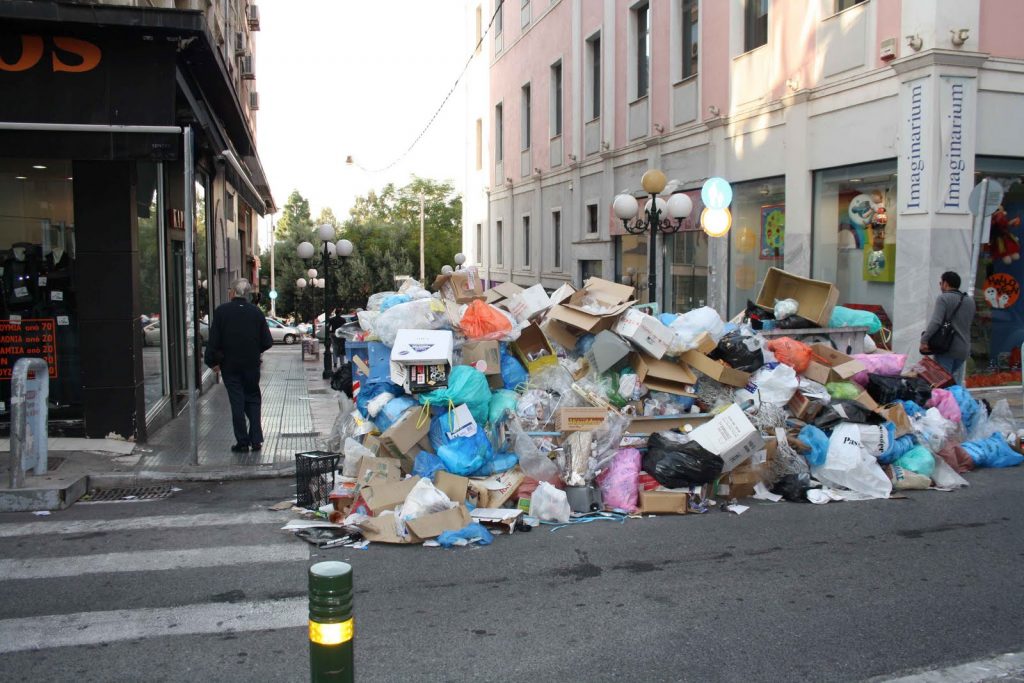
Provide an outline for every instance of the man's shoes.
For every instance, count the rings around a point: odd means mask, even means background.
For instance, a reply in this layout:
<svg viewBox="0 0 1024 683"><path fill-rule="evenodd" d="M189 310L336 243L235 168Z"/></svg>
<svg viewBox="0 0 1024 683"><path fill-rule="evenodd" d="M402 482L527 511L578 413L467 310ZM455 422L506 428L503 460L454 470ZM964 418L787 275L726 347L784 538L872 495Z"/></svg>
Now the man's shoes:
<svg viewBox="0 0 1024 683"><path fill-rule="evenodd" d="M260 451L262 447L262 443L258 443L250 446L250 450L254 452L256 452Z"/></svg>
<svg viewBox="0 0 1024 683"><path fill-rule="evenodd" d="M247 445L239 444L235 443L231 448L231 451L237 453L243 453L248 452L251 448Z"/></svg>

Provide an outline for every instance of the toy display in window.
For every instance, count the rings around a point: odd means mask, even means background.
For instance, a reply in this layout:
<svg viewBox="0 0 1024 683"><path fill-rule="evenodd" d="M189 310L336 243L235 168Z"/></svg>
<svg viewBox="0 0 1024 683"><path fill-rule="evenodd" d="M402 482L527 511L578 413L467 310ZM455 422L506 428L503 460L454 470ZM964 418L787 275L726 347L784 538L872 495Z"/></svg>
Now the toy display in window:
<svg viewBox="0 0 1024 683"><path fill-rule="evenodd" d="M999 206L991 216L990 247L992 261L1000 261L1008 265L1020 259L1021 248L1018 237L1010 230L1021 225L1021 217L1016 217L1011 220L1003 206Z"/></svg>
<svg viewBox="0 0 1024 683"><path fill-rule="evenodd" d="M869 226L871 231L870 240L870 252L867 259L867 269L869 274L874 277L880 277L886 269L885 241L886 237L886 228L888 220L885 208L882 205L875 209Z"/></svg>

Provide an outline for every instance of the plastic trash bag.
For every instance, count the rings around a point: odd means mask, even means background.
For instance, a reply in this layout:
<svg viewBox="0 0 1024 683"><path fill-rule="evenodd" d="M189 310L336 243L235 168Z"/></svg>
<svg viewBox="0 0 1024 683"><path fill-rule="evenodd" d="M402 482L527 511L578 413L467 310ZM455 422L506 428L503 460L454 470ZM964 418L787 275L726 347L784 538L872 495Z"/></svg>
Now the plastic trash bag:
<svg viewBox="0 0 1024 683"><path fill-rule="evenodd" d="M844 499L857 500L888 498L892 490L892 483L875 458L870 456L861 445L858 426L854 424L840 424L834 429L829 441L828 454L823 465L812 468L812 475L827 486L845 489L850 493L843 493Z"/></svg>
<svg viewBox="0 0 1024 683"><path fill-rule="evenodd" d="M993 431L990 433L1000 433L1006 440L1017 433L1012 412L1006 399L1000 399L993 408L988 418L989 428Z"/></svg>
<svg viewBox="0 0 1024 683"><path fill-rule="evenodd" d="M559 478L558 470L556 464L540 451L533 439L524 430L518 420L514 419L509 421L509 430L512 435L512 444L515 453L518 457L520 466L527 476L538 481L557 482Z"/></svg>
<svg viewBox="0 0 1024 683"><path fill-rule="evenodd" d="M383 302L398 293L394 291L385 291L373 294L367 299L366 310L371 311L380 311L380 308Z"/></svg>
<svg viewBox="0 0 1024 683"><path fill-rule="evenodd" d="M886 457L892 449L895 438L895 425L889 421L878 425L854 424L858 431L861 446L868 455L876 459Z"/></svg>
<svg viewBox="0 0 1024 683"><path fill-rule="evenodd" d="M532 389L525 392L519 399L516 409L516 414L526 430L536 431L551 421L554 417L554 412L558 405L558 398L547 392L537 389Z"/></svg>
<svg viewBox="0 0 1024 683"><path fill-rule="evenodd" d="M357 475L360 461L365 457L375 457L375 454L353 438L349 437L345 439L343 450L344 460L342 471L342 476L355 478Z"/></svg>
<svg viewBox="0 0 1024 683"><path fill-rule="evenodd" d="M918 445L913 448L895 461L894 464L908 470L930 478L935 468L935 458L929 450L923 446Z"/></svg>
<svg viewBox="0 0 1024 683"><path fill-rule="evenodd" d="M932 480L937 488L946 489L954 489L969 486L967 480L962 477L941 457L934 457L935 466L932 475Z"/></svg>
<svg viewBox="0 0 1024 683"><path fill-rule="evenodd" d="M569 521L571 510L565 491L557 489L546 481L540 481L537 487L532 494L530 506L530 516L535 517L541 521L548 521L565 523Z"/></svg>
<svg viewBox="0 0 1024 683"><path fill-rule="evenodd" d="M493 392L491 397L489 408L488 420L491 425L496 425L503 420L509 415L515 415L520 396L513 391L503 389Z"/></svg>
<svg viewBox="0 0 1024 683"><path fill-rule="evenodd" d="M936 408L929 408L924 415L912 419L913 426L920 442L934 453L942 450L947 440L956 430L956 425L950 421L945 419Z"/></svg>
<svg viewBox="0 0 1024 683"><path fill-rule="evenodd" d="M662 313L657 316L657 318L663 325L670 326L676 320L680 317L678 314L672 313Z"/></svg>
<svg viewBox="0 0 1024 683"><path fill-rule="evenodd" d="M929 477L903 467L898 464L892 464L883 469L889 477L894 490L924 490L930 488L931 484L931 480Z"/></svg>
<svg viewBox="0 0 1024 683"><path fill-rule="evenodd" d="M661 484L669 488L679 488L709 483L721 475L724 464L722 458L708 451L695 441L682 443L659 432L651 435L647 451L642 460L643 469Z"/></svg>
<svg viewBox="0 0 1024 683"><path fill-rule="evenodd" d="M398 331L404 329L436 330L449 328L450 324L443 308L437 300L431 299L419 299L396 305L386 311L382 312L374 323L374 332L388 348L394 346ZM441 310L435 310L434 306L438 306Z"/></svg>
<svg viewBox="0 0 1024 683"><path fill-rule="evenodd" d="M854 375L851 380L864 387L868 386L869 374L873 374L890 377L900 377L908 357L904 354L884 353L875 353L873 354L854 354L853 358L865 366L865 370Z"/></svg>
<svg viewBox="0 0 1024 683"><path fill-rule="evenodd" d="M384 299L380 304L380 311L383 312L397 305L409 302L412 298L405 294L395 294Z"/></svg>
<svg viewBox="0 0 1024 683"><path fill-rule="evenodd" d="M496 340L504 337L511 331L512 326L508 319L496 308L479 299L471 302L462 317L459 326L466 337L471 340Z"/></svg>
<svg viewBox="0 0 1024 683"><path fill-rule="evenodd" d="M1024 456L1014 451L999 433L995 433L985 439L965 442L961 445L971 458L977 468L989 467L994 468L1015 467L1024 462Z"/></svg>
<svg viewBox="0 0 1024 683"><path fill-rule="evenodd" d="M826 404L831 402L832 398L826 386L809 379L801 377L799 380L798 390L805 396L810 399L819 401Z"/></svg>
<svg viewBox="0 0 1024 683"><path fill-rule="evenodd" d="M799 302L789 297L788 299L776 300L773 309L775 320L780 321L798 313L799 307Z"/></svg>
<svg viewBox="0 0 1024 683"><path fill-rule="evenodd" d="M819 467L823 465L827 458L829 446L829 438L823 431L812 425L807 425L801 429L798 439L811 449L804 455L810 467Z"/></svg>
<svg viewBox="0 0 1024 683"><path fill-rule="evenodd" d="M351 398L353 393L353 382L351 365L348 363L344 363L335 370L332 374L330 382L331 389L344 393L347 397Z"/></svg>
<svg viewBox="0 0 1024 683"><path fill-rule="evenodd" d="M632 418L610 411L603 422L591 432L592 438L592 449L586 479L587 483L592 482L599 472L605 468L615 456L620 447L623 436L630 424Z"/></svg>
<svg viewBox="0 0 1024 683"><path fill-rule="evenodd" d="M417 396L421 404L429 403L432 405L445 406L449 401L455 405L466 404L478 425L482 426L487 423L491 396L491 390L486 376L475 368L468 366L458 365L451 370L447 387Z"/></svg>
<svg viewBox="0 0 1024 683"><path fill-rule="evenodd" d="M405 523L409 520L416 519L426 515L447 510L456 507L457 503L450 500L446 494L435 487L429 479L420 479L406 497L402 505L395 510L396 532L403 537L408 536Z"/></svg>
<svg viewBox="0 0 1024 683"><path fill-rule="evenodd" d="M752 382L756 387L760 401L775 404L786 404L793 396L799 385L799 381L793 368L783 363L772 368L763 367L753 376Z"/></svg>
<svg viewBox="0 0 1024 683"><path fill-rule="evenodd" d="M485 477L504 472L513 468L518 464L518 456L514 453L500 452L494 454L492 458L485 461L483 465L469 475L476 477Z"/></svg>
<svg viewBox="0 0 1024 683"><path fill-rule="evenodd" d="M917 439L914 435L908 434L893 440L890 448L877 458L879 463L884 465L891 464L910 451L918 445Z"/></svg>
<svg viewBox="0 0 1024 683"><path fill-rule="evenodd" d="M618 451L607 469L598 476L597 481L600 487L605 508L622 510L631 513L637 511L638 491L638 477L641 466L641 452L634 448L626 448Z"/></svg>
<svg viewBox="0 0 1024 683"><path fill-rule="evenodd" d="M766 361L762 352L762 339L755 336L752 330L740 328L742 329L727 334L722 337L717 346L709 355L713 360L722 360L733 368L745 372L751 373L755 372L763 366Z"/></svg>
<svg viewBox="0 0 1024 683"><path fill-rule="evenodd" d="M954 385L947 388L948 392L953 395L960 409L963 427L966 433L969 435L974 428L979 418L984 411L981 403L974 398L966 388L958 385Z"/></svg>
<svg viewBox="0 0 1024 683"><path fill-rule="evenodd" d="M400 396L389 400L373 419L379 431L383 432L390 428L406 411L417 406L416 401L408 396Z"/></svg>
<svg viewBox="0 0 1024 683"><path fill-rule="evenodd" d="M702 333L707 332L716 343L723 337L725 324L715 309L706 306L692 310L677 317L668 324L674 335L668 350L668 355L677 355L696 348L696 341Z"/></svg>
<svg viewBox="0 0 1024 683"><path fill-rule="evenodd" d="M891 377L869 373L868 381L865 388L869 395L880 405L885 405L900 400L907 400L912 401L922 406L926 405L930 399L932 390L930 385L922 379L909 377Z"/></svg>
<svg viewBox="0 0 1024 683"><path fill-rule="evenodd" d="M332 453L341 453L346 438L363 435L372 432L374 428L374 424L363 417L356 408L355 402L342 394L338 399L338 413L330 432L322 439L318 441L319 449Z"/></svg>
<svg viewBox="0 0 1024 683"><path fill-rule="evenodd" d="M856 400L862 390L860 386L852 382L840 381L842 382L830 382L826 384L826 389L828 394L832 399L847 400Z"/></svg>
<svg viewBox="0 0 1024 683"><path fill-rule="evenodd" d="M376 417L383 408L394 398L405 394L404 388L387 381L367 384L362 387L357 397L356 405L362 415L371 418Z"/></svg>
<svg viewBox="0 0 1024 683"><path fill-rule="evenodd" d="M849 422L861 424L879 424L885 421L883 417L856 402L845 400L836 400L824 407L813 421L813 425L828 432L841 422Z"/></svg>
<svg viewBox="0 0 1024 683"><path fill-rule="evenodd" d="M474 522L456 531L449 530L442 532L436 539L440 547L449 548L459 545L467 545L475 542L482 546L489 545L493 542L493 535L481 523Z"/></svg>
<svg viewBox="0 0 1024 683"><path fill-rule="evenodd" d="M829 323L829 327L833 328L842 327L868 327L868 334L874 334L880 331L882 327L881 321L876 314L871 312L848 308L841 306L836 306L833 310Z"/></svg>
<svg viewBox="0 0 1024 683"><path fill-rule="evenodd" d="M515 390L529 381L529 375L522 363L509 352L506 344L501 344L501 372L504 388L510 390Z"/></svg>
<svg viewBox="0 0 1024 683"><path fill-rule="evenodd" d="M813 354L810 346L789 337L782 337L769 340L766 344L766 348L773 353L778 361L793 368L798 373L803 373L809 367Z"/></svg>
<svg viewBox="0 0 1024 683"><path fill-rule="evenodd" d="M438 456L427 451L421 450L416 456L413 465L412 474L433 481L437 471L445 471L444 465Z"/></svg>
<svg viewBox="0 0 1024 683"><path fill-rule="evenodd" d="M493 458L493 448L483 429L479 428L472 436L460 436L450 439L436 449L438 458L442 461L446 470L454 474L462 476L471 476L482 470L486 471Z"/></svg>
<svg viewBox="0 0 1024 683"><path fill-rule="evenodd" d="M952 441L947 441L940 450L935 452L936 460L943 460L955 473L961 473L973 470L975 466L974 461L968 453L964 450L960 444Z"/></svg>
<svg viewBox="0 0 1024 683"><path fill-rule="evenodd" d="M361 330L372 333L374 329L374 325L380 314L379 310L377 311L364 310L357 312L357 317Z"/></svg>
<svg viewBox="0 0 1024 683"><path fill-rule="evenodd" d="M925 406L929 408L935 407L946 419L956 423L962 422L962 416L959 405L954 395L945 389L935 388L932 392L931 398Z"/></svg>
<svg viewBox="0 0 1024 683"><path fill-rule="evenodd" d="M788 501L795 502L809 502L807 498L807 493L812 487L809 473L793 473L787 474L777 480L771 487L771 492L781 496Z"/></svg>

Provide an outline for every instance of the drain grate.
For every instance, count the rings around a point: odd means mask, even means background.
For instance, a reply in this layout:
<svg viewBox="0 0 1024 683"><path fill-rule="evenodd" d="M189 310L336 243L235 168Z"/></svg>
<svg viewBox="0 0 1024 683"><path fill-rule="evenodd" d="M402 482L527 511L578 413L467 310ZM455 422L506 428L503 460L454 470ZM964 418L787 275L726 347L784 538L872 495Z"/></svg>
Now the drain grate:
<svg viewBox="0 0 1024 683"><path fill-rule="evenodd" d="M281 438L296 438L313 437L320 436L320 431L310 431L308 432L287 432L280 434Z"/></svg>
<svg viewBox="0 0 1024 683"><path fill-rule="evenodd" d="M143 502L168 498L172 493L172 486L160 486L102 489L92 489L78 501L81 503L94 503Z"/></svg>

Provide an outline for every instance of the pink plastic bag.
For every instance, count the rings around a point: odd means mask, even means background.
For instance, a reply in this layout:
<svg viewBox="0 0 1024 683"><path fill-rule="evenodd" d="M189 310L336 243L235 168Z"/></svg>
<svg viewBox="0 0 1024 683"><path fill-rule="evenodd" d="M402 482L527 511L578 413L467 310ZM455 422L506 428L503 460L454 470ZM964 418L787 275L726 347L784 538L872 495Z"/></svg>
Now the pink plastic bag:
<svg viewBox="0 0 1024 683"><path fill-rule="evenodd" d="M638 493L638 477L641 466L641 454L636 448L626 448L618 451L607 470L597 477L602 494L605 508L623 510L631 513L637 511Z"/></svg>
<svg viewBox="0 0 1024 683"><path fill-rule="evenodd" d="M902 373L907 357L903 354L883 353L877 354L856 354L852 357L866 366L866 371L854 375L851 380L865 388L868 383L868 374L876 374L891 377L899 377Z"/></svg>
<svg viewBox="0 0 1024 683"><path fill-rule="evenodd" d="M932 390L931 398L925 407L928 408L935 407L945 419L958 423L962 422L962 413L954 395L950 392L944 389L937 388Z"/></svg>

